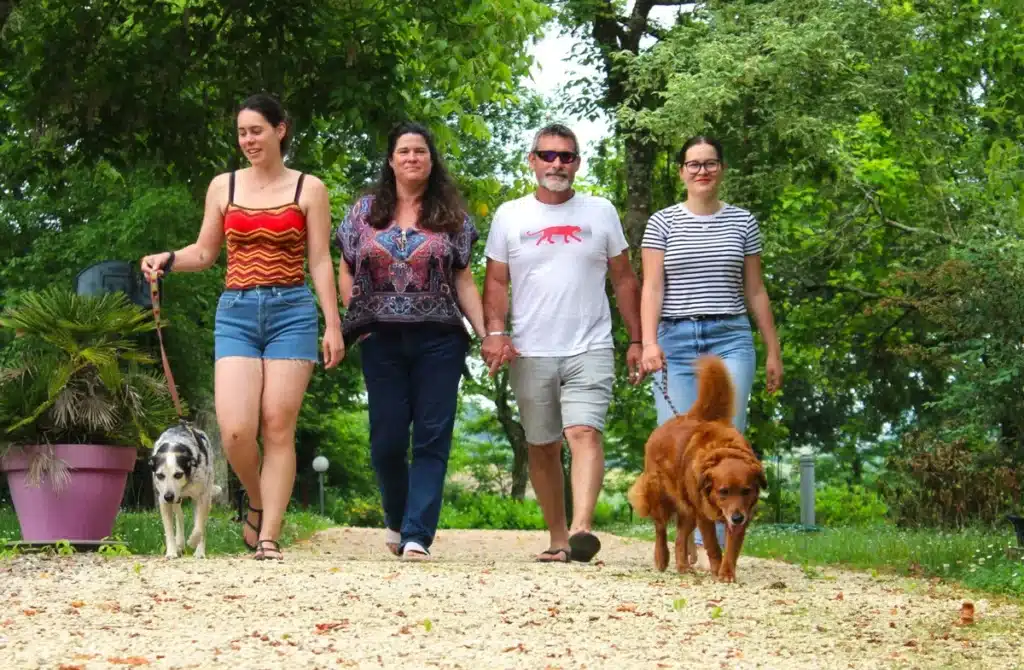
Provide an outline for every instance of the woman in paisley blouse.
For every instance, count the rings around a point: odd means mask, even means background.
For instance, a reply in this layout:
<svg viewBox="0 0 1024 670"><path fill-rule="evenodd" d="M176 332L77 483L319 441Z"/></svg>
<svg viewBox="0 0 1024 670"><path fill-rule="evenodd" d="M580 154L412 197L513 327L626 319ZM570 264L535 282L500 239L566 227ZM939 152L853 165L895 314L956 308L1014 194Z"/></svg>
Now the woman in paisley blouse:
<svg viewBox="0 0 1024 670"><path fill-rule="evenodd" d="M463 323L466 316L479 338L485 336L481 299L470 269L471 249L479 237L440 158L430 132L420 124L402 123L389 134L387 156L378 181L370 192L357 200L335 233L342 254L339 271L339 290L347 311L341 324L346 343L361 342L361 358L369 405L371 459L380 489L387 528L385 542L391 552L406 559L428 559L438 522L456 412L458 389L471 339ZM411 427L412 457L408 460Z"/></svg>

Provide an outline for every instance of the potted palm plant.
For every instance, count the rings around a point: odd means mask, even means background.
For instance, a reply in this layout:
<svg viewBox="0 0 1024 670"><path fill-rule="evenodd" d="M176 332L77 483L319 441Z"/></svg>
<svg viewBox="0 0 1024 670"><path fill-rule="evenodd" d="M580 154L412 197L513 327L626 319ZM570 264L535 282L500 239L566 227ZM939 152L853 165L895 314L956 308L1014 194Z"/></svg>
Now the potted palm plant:
<svg viewBox="0 0 1024 670"><path fill-rule="evenodd" d="M144 351L140 336L156 328L150 313L131 303L122 292L85 297L63 289L54 288L25 294L0 315L0 326L13 329L17 337L0 352L0 472L6 472L10 493L25 542L51 542L64 539L81 542L97 542L111 534L124 492L128 473L132 471L140 448L151 448L153 439L177 417L163 376L155 367L156 360Z"/></svg>

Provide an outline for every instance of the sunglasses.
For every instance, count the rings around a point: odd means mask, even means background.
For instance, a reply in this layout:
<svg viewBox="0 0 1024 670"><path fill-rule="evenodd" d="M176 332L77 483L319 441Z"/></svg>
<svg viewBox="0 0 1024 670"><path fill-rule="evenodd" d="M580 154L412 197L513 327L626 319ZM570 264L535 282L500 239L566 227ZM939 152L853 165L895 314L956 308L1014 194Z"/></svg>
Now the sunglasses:
<svg viewBox="0 0 1024 670"><path fill-rule="evenodd" d="M571 151L536 150L532 153L544 162L553 163L557 157L562 164L570 164L576 161L580 155L578 153Z"/></svg>

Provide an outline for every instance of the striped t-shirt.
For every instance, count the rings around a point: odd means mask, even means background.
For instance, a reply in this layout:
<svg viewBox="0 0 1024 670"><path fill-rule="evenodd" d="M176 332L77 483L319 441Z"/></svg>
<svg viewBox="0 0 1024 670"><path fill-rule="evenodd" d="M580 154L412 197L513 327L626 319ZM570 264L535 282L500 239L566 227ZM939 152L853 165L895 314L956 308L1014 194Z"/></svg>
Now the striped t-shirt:
<svg viewBox="0 0 1024 670"><path fill-rule="evenodd" d="M649 218L642 242L642 247L665 251L664 264L665 281L661 318L678 318L705 315L737 315L747 313L743 285L744 256L761 254L762 245L757 221L749 211L725 203L717 213L710 215L695 215L680 203L658 211Z"/></svg>

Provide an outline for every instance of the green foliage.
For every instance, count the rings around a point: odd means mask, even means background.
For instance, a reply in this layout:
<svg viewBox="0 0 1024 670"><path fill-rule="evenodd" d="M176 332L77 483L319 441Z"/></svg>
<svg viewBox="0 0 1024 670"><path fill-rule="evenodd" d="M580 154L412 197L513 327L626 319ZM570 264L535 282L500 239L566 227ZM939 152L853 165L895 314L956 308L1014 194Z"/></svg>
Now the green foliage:
<svg viewBox="0 0 1024 670"><path fill-rule="evenodd" d="M337 499L331 507L330 516L338 525L360 527L384 527L384 516L379 495Z"/></svg>
<svg viewBox="0 0 1024 670"><path fill-rule="evenodd" d="M833 528L875 526L888 522L888 507L878 493L859 486L832 485L815 488L815 525ZM799 491L792 488L785 488L776 493L774 492L760 503L757 514L757 521L764 523L782 523L787 524L800 523L800 506Z"/></svg>
<svg viewBox="0 0 1024 670"><path fill-rule="evenodd" d="M1019 474L1019 466L991 442L964 439L945 441L931 430L906 434L899 448L889 455L886 466L887 474L880 482L881 491L892 509L894 519L899 525L962 528L969 526L1003 524L1007 512L1019 511L1024 492Z"/></svg>
<svg viewBox="0 0 1024 670"><path fill-rule="evenodd" d="M890 525L862 527L847 527L809 532L782 526L755 523L747 534L743 549L744 555L780 560L802 565L808 579L818 579L824 576L819 568L825 566L870 570L874 579L891 580L896 576L934 580L938 583L957 583L967 588L1020 597L1024 596L1024 566L1019 559L1010 557L1006 551L1017 546L1012 533L1007 527L999 530L972 527L952 532L898 529ZM618 534L652 540L654 532L649 523L614 527ZM914 588L914 581L904 584L908 590ZM675 529L670 528L670 540Z"/></svg>
<svg viewBox="0 0 1024 670"><path fill-rule="evenodd" d="M546 528L540 508L535 501L517 501L510 498L484 493L471 492L456 486L448 486L445 491L444 502L442 506L439 527L451 529L474 529L541 530Z"/></svg>
<svg viewBox="0 0 1024 670"><path fill-rule="evenodd" d="M18 341L4 349L0 379L0 425L4 428L3 445L43 445L57 443L89 443L132 447L147 446L176 417L163 376L154 370L155 361L141 350L140 338L155 327L149 313L129 303L123 293L81 297L63 289L53 288L37 293L23 293L17 304L6 307L0 323L18 334Z"/></svg>
<svg viewBox="0 0 1024 670"><path fill-rule="evenodd" d="M103 544L98 554L109 560L128 558L133 555L161 555L165 552L162 522L159 515L151 511L131 512L122 511L117 516L112 537L126 544ZM208 521L206 546L207 556L249 554L242 541L240 523L234 521L234 510L222 507L213 507ZM317 515L301 511L289 510L285 516L285 522L282 527L280 540L284 548L308 538L316 532L330 527L329 521ZM5 542L20 541L20 530L14 510L9 507L0 507L0 559L17 555L16 551L4 549ZM185 509L186 529L191 527L192 511L190 500ZM59 544L65 551L74 551L69 542ZM136 564L135 573L142 569Z"/></svg>
<svg viewBox="0 0 1024 670"><path fill-rule="evenodd" d="M386 10L367 0L310 0L249 2L242 8L225 0L202 0L186 3L125 0L92 2L27 0L16 5L4 28L5 96L17 113L13 125L26 137L37 128L47 129L30 141L49 145L46 155L52 163L102 155L125 167L149 158L170 165L184 180L222 168L232 151L234 107L248 94L266 89L284 98L297 131L296 156L302 156L306 143L317 143L322 120L341 126L324 158L328 165L340 154L404 118L446 123L458 131L483 135L487 130L476 110L484 103L511 99L530 61L522 45L536 35L550 11L537 0L441 0L426 4L403 0L389 3ZM70 156L61 156L58 148L75 145Z"/></svg>

